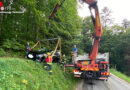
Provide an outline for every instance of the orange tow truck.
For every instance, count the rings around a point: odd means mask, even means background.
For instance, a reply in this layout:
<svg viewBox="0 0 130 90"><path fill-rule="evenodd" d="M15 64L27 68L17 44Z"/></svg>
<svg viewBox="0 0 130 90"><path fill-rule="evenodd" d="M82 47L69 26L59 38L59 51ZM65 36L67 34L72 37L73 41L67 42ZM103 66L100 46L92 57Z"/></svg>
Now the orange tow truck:
<svg viewBox="0 0 130 90"><path fill-rule="evenodd" d="M75 65L71 64L65 64L64 67L64 72L66 72L66 67L74 67L73 71L74 77L87 78L95 79L108 80L109 75L110 77L109 68L109 53L102 53L104 54L98 53L96 60L96 64L98 64L98 67L96 68L91 68L87 67L91 64L91 61L88 54L82 55L78 55L78 57L76 59L75 63L76 63Z"/></svg>

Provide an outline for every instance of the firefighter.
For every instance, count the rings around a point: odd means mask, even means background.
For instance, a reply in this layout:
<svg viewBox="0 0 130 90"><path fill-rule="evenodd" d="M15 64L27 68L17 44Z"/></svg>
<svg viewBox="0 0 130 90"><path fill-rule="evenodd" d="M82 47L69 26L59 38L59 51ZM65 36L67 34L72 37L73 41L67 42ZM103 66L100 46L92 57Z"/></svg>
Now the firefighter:
<svg viewBox="0 0 130 90"><path fill-rule="evenodd" d="M49 74L52 75L52 57L50 53L48 51L47 55L48 55L46 59L46 63L44 65L45 70L49 71Z"/></svg>
<svg viewBox="0 0 130 90"><path fill-rule="evenodd" d="M66 64L67 62L65 54L63 56L63 64Z"/></svg>
<svg viewBox="0 0 130 90"><path fill-rule="evenodd" d="M75 44L73 49L72 56L72 62L74 65L76 60L77 54L77 48Z"/></svg>
<svg viewBox="0 0 130 90"><path fill-rule="evenodd" d="M26 57L30 51L31 47L30 49L30 45L28 41L26 47Z"/></svg>

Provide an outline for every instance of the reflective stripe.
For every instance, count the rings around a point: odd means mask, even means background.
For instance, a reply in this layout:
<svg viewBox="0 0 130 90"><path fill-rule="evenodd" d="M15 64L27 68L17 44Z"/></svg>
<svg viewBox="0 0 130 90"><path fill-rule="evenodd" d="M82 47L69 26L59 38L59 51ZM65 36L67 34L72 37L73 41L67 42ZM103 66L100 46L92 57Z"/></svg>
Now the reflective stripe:
<svg viewBox="0 0 130 90"><path fill-rule="evenodd" d="M81 68L81 70L84 70L84 68Z"/></svg>
<svg viewBox="0 0 130 90"><path fill-rule="evenodd" d="M97 17L97 22L98 28L100 25L100 20L98 15Z"/></svg>
<svg viewBox="0 0 130 90"><path fill-rule="evenodd" d="M48 66L43 66L46 68Z"/></svg>
<svg viewBox="0 0 130 90"><path fill-rule="evenodd" d="M47 64L52 65L52 63L51 62L47 62Z"/></svg>
<svg viewBox="0 0 130 90"><path fill-rule="evenodd" d="M88 70L88 68L85 69Z"/></svg>
<svg viewBox="0 0 130 90"><path fill-rule="evenodd" d="M49 63L50 61L50 56L48 56L49 58Z"/></svg>
<svg viewBox="0 0 130 90"><path fill-rule="evenodd" d="M48 72L54 72L52 70Z"/></svg>
<svg viewBox="0 0 130 90"><path fill-rule="evenodd" d="M52 62L52 57L50 56L48 56L49 62Z"/></svg>
<svg viewBox="0 0 130 90"><path fill-rule="evenodd" d="M50 56L51 61L50 61L52 64L52 57Z"/></svg>

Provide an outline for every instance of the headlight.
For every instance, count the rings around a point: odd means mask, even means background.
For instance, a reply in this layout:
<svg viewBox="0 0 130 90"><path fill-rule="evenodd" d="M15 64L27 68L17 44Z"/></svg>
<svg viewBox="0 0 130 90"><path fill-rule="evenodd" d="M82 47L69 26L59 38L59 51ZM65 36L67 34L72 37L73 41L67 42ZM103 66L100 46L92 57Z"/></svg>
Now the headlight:
<svg viewBox="0 0 130 90"><path fill-rule="evenodd" d="M28 54L28 57L32 59L33 58L35 57L31 54Z"/></svg>

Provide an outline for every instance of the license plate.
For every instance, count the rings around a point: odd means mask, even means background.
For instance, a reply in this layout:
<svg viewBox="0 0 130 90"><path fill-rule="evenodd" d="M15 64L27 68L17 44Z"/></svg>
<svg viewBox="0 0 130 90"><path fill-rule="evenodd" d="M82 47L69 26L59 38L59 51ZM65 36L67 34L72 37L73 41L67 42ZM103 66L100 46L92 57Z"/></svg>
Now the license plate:
<svg viewBox="0 0 130 90"><path fill-rule="evenodd" d="M84 65L88 65L88 61L84 61L83 63Z"/></svg>

